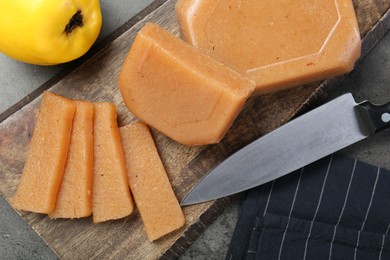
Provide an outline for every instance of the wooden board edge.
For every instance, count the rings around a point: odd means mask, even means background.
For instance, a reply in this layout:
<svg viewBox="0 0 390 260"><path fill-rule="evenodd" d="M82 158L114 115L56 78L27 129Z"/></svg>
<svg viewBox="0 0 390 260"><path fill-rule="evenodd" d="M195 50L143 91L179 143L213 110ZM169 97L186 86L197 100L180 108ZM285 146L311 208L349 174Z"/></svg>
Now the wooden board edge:
<svg viewBox="0 0 390 260"><path fill-rule="evenodd" d="M90 59L99 52L108 46L112 42L133 26L162 5L169 0L155 0L150 4L128 20L122 25L107 36L98 43L94 44L88 52L78 59L67 63L66 67L53 77L41 85L36 89L30 93L13 105L4 111L0 113L0 124L6 119L17 111L25 106L37 98L46 90L53 86L72 72Z"/></svg>
<svg viewBox="0 0 390 260"><path fill-rule="evenodd" d="M174 259L178 259L188 248L205 230L226 208L230 203L232 201L232 197L226 197L214 201L214 203L199 217L199 221L188 227L181 237L178 238L172 246L172 247L167 250L160 258L166 260Z"/></svg>

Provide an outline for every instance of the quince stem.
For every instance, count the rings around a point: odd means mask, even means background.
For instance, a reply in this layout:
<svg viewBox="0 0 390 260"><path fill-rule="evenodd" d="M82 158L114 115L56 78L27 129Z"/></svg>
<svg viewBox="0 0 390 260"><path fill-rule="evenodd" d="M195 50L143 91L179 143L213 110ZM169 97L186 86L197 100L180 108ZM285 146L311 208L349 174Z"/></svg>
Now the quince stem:
<svg viewBox="0 0 390 260"><path fill-rule="evenodd" d="M72 17L69 22L66 26L64 31L65 31L66 35L67 34L71 33L74 29L78 27L82 27L83 25L83 16L81 10L78 10Z"/></svg>

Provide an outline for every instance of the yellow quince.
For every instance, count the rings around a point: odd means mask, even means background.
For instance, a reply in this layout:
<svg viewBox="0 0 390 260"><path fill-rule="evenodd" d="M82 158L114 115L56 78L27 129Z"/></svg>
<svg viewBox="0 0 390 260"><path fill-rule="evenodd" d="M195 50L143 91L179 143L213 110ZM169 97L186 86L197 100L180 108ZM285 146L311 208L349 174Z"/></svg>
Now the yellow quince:
<svg viewBox="0 0 390 260"><path fill-rule="evenodd" d="M54 65L70 61L78 58L87 52L96 40L100 32L102 22L102 18L99 0L0 0L0 51L6 55L20 61L38 65Z"/></svg>

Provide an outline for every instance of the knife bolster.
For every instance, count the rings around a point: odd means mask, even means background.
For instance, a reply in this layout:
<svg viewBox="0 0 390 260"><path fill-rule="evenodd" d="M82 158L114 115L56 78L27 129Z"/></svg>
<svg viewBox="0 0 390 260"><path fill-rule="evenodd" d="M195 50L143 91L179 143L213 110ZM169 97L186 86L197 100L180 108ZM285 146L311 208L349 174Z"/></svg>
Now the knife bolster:
<svg viewBox="0 0 390 260"><path fill-rule="evenodd" d="M354 107L356 108L356 113L359 119L360 126L364 134L371 135L383 130L390 126L390 102L380 105L376 105L366 101Z"/></svg>

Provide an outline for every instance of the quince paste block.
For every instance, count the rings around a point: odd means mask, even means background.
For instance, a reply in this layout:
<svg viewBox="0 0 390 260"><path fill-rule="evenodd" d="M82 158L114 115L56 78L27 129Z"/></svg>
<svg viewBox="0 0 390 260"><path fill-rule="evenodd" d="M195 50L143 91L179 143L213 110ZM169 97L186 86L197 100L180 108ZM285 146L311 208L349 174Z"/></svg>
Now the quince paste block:
<svg viewBox="0 0 390 260"><path fill-rule="evenodd" d="M178 142L188 145L202 145L218 142L224 135L254 89L254 82L196 49L155 24L149 22L139 31L120 72L119 79L119 86L123 97L128 109L140 119Z"/></svg>
<svg viewBox="0 0 390 260"><path fill-rule="evenodd" d="M74 101L76 105L76 113L74 119L68 157L63 176L61 185L58 194L55 210L48 215L52 218L79 218L89 216L92 212L92 187L94 163L93 162L94 153L93 138L93 127L94 107L91 102L79 101Z"/></svg>
<svg viewBox="0 0 390 260"><path fill-rule="evenodd" d="M184 216L178 201L172 188L166 172L159 155L153 139L148 127L143 122L136 122L120 128L121 137L125 155L129 181L131 190L145 227L148 239L153 241L183 226L185 222Z"/></svg>
<svg viewBox="0 0 390 260"><path fill-rule="evenodd" d="M93 218L93 223L101 222L109 220L122 218L131 214L134 208L129 187L124 155L117 123L117 117L116 108L114 104L106 102L94 103L94 111L95 115L94 128L94 169L93 192L92 204Z"/></svg>
<svg viewBox="0 0 390 260"><path fill-rule="evenodd" d="M355 62L360 57L361 43L359 30L353 5L351 0L274 0L270 1L248 0L179 0L175 7L180 28L181 36L184 40L238 71L244 73L256 81L256 88L255 93L259 94L281 90L294 86L346 73L352 70Z"/></svg>
<svg viewBox="0 0 390 260"><path fill-rule="evenodd" d="M67 158L73 122L76 106L74 102L68 99L49 92L44 92L37 118L36 123L26 161L18 187L13 199L12 204L16 209L46 214L51 212L54 209Z"/></svg>

